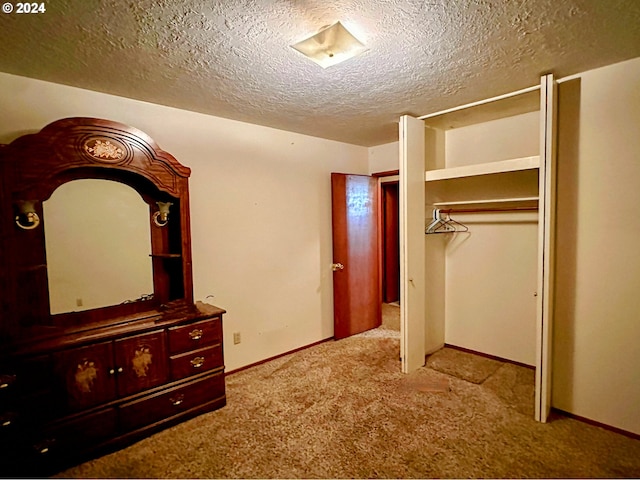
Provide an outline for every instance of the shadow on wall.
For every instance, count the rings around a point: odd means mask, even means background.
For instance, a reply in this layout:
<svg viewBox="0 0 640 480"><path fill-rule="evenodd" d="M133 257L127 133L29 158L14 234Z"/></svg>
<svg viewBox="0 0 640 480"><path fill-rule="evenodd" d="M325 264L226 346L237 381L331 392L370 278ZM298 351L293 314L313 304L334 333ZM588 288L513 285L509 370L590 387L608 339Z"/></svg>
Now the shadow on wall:
<svg viewBox="0 0 640 480"><path fill-rule="evenodd" d="M40 130L37 129L33 130L25 130L5 132L0 134L0 144L8 144L20 137L29 134L36 133Z"/></svg>
<svg viewBox="0 0 640 480"><path fill-rule="evenodd" d="M553 372L552 405L561 408L570 406L573 400L572 388L573 382L575 339L575 322L577 267L577 226L578 204L579 145L581 89L580 78L558 84L557 153L557 190L556 223L555 280L555 296L553 338ZM557 399L562 399L563 406L557 404Z"/></svg>

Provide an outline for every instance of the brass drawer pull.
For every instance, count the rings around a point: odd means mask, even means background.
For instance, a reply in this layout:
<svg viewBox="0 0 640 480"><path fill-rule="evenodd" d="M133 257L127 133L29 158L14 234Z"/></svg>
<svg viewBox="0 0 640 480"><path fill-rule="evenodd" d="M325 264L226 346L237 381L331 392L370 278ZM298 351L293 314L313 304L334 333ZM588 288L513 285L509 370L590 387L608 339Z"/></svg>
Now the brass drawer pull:
<svg viewBox="0 0 640 480"><path fill-rule="evenodd" d="M43 455L49 453L50 449L54 444L55 443L55 439L49 439L33 445L33 447L38 453Z"/></svg>
<svg viewBox="0 0 640 480"><path fill-rule="evenodd" d="M190 362L193 368L199 368L203 366L205 361L205 357L200 356L192 359Z"/></svg>
<svg viewBox="0 0 640 480"><path fill-rule="evenodd" d="M184 399L184 394L179 394L175 397L170 398L170 402L171 402L173 406L177 406L183 403Z"/></svg>
<svg viewBox="0 0 640 480"><path fill-rule="evenodd" d="M197 341L201 339L203 335L203 330L201 329L196 328L189 332L189 336L193 341Z"/></svg>
<svg viewBox="0 0 640 480"><path fill-rule="evenodd" d="M2 374L0 374L0 389L5 389L11 386L16 380L16 375Z"/></svg>
<svg viewBox="0 0 640 480"><path fill-rule="evenodd" d="M9 427L13 425L14 421L19 416L14 412L6 412L5 414L1 415L0 416L0 427L3 428Z"/></svg>

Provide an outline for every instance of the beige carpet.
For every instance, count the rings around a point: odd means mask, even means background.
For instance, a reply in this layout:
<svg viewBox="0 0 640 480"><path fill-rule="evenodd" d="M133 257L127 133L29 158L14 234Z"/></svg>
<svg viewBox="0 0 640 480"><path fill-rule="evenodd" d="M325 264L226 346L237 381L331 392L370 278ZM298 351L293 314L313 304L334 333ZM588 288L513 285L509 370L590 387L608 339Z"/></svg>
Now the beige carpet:
<svg viewBox="0 0 640 480"><path fill-rule="evenodd" d="M400 308L399 304L395 303L391 304L383 303L382 306L382 325L387 328L393 330L400 331Z"/></svg>
<svg viewBox="0 0 640 480"><path fill-rule="evenodd" d="M433 369L462 379L475 384L481 384L499 369L504 364L499 361L457 350L456 349L444 348L427 357L427 366Z"/></svg>
<svg viewBox="0 0 640 480"><path fill-rule="evenodd" d="M528 373L515 366L501 364L479 384L426 367L410 375L400 374L399 341L394 331L384 326L376 332L328 342L227 377L228 406L191 420L143 440L127 448L60 473L60 477L85 478L497 478L640 477L640 441L561 416L546 424L535 423L531 414L522 412L531 404Z"/></svg>

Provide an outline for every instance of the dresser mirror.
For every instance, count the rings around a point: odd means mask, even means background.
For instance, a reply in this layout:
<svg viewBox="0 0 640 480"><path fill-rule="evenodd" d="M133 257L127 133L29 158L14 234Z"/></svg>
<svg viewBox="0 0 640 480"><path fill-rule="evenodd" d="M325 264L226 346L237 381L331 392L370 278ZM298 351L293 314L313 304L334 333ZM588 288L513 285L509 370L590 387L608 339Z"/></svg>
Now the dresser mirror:
<svg viewBox="0 0 640 480"><path fill-rule="evenodd" d="M42 205L43 209L50 308L51 315L86 310L131 302L150 300L153 296L153 279L149 207L134 189L122 183L100 179L79 179L60 185Z"/></svg>

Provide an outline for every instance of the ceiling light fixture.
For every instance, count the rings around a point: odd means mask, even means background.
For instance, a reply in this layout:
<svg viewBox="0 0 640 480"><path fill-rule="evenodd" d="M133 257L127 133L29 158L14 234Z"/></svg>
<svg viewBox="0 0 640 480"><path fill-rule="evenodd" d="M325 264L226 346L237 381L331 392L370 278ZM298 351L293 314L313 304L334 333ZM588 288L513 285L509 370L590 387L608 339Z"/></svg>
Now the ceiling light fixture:
<svg viewBox="0 0 640 480"><path fill-rule="evenodd" d="M356 38L338 21L332 25L323 27L320 31L312 36L293 45L290 46L304 55L319 65L324 68L334 65L349 59L367 50L366 46Z"/></svg>

